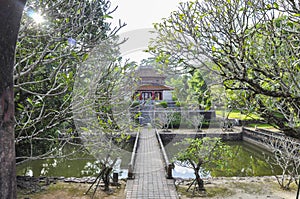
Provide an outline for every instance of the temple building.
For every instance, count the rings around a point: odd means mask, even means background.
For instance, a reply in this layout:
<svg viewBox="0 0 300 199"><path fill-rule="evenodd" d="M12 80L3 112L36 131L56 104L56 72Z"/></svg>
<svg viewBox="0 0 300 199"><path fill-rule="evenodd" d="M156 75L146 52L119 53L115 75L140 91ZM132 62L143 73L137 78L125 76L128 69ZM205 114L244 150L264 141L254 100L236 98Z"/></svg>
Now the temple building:
<svg viewBox="0 0 300 199"><path fill-rule="evenodd" d="M172 87L165 85L165 81L166 77L162 74L161 74L151 66L141 66L136 70L136 75L138 79L138 87L136 90L134 99L137 100L141 101L152 100L159 100L172 101L172 91L174 90Z"/></svg>

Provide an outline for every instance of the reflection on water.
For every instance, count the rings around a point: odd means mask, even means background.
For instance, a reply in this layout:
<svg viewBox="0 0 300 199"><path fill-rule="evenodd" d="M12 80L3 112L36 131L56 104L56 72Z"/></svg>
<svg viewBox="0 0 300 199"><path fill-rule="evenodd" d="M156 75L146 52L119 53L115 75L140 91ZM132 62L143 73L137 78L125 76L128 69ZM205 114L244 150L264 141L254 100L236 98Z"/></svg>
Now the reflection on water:
<svg viewBox="0 0 300 199"><path fill-rule="evenodd" d="M269 176L273 175L271 170L267 163L265 162L265 158L272 155L268 151L253 145L246 142L227 142L233 151L233 157L226 162L225 167L219 168L207 168L203 167L200 175L205 178L213 176L216 177L226 177L224 176L230 177L237 176L235 177L254 176ZM173 171L173 176L181 178L194 178L194 173L192 169L187 168L180 166L175 163L175 168ZM176 146L170 144L166 146L165 145L168 156L172 161L174 156L180 149ZM278 167L275 172L278 174L280 170Z"/></svg>
<svg viewBox="0 0 300 199"><path fill-rule="evenodd" d="M37 177L41 176L56 177L73 177L96 176L100 172L99 161L98 161L86 151L78 151L73 147L65 147L63 153L64 154L69 154L71 149L77 152L67 158L55 158L40 160L34 160L23 163L17 166L17 175L26 176L32 176ZM118 160L115 169L114 167L114 172L119 173L120 178L127 178L127 165L128 165L131 152L127 152L129 153L123 156L121 161L121 159ZM129 155L129 158L125 158Z"/></svg>
<svg viewBox="0 0 300 199"><path fill-rule="evenodd" d="M175 167L172 174L174 178L181 178L190 179L195 177L194 172L193 170L185 167L180 166L175 163ZM211 175L210 171L207 171L203 169L200 169L200 177L203 178L207 178L211 177Z"/></svg>
<svg viewBox="0 0 300 199"><path fill-rule="evenodd" d="M100 171L99 166L99 162L87 152L80 151L67 158L62 158L28 161L17 166L17 174L20 175L33 176L37 177L40 176L73 177L96 176ZM234 158L227 162L225 167L221 169L211 168L206 168L204 167L201 173L202 177L219 176L269 176L273 174L265 161L266 157L262 154L272 155L266 151L246 142L228 142L227 144L231 146L234 152ZM114 172L118 172L121 178L127 178L127 173L128 163L130 162L131 152L127 152L118 162ZM173 176L183 178L193 178L194 176L193 170L178 166L176 165L173 171ZM178 147L170 144L166 146L166 150L170 159L179 151ZM64 153L68 153L70 151L75 149L66 148Z"/></svg>

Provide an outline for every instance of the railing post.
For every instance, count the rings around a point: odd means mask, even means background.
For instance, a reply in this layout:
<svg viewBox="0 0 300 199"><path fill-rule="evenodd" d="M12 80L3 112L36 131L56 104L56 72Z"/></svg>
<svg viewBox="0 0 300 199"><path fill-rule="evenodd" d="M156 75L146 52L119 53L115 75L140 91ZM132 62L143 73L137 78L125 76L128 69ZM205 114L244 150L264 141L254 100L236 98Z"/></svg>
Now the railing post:
<svg viewBox="0 0 300 199"><path fill-rule="evenodd" d="M128 177L127 175L128 179L133 179L133 167L131 163L129 163L128 168Z"/></svg>
<svg viewBox="0 0 300 199"><path fill-rule="evenodd" d="M167 167L167 179L173 179L172 172L172 171L174 168L174 164L170 163L169 163Z"/></svg>

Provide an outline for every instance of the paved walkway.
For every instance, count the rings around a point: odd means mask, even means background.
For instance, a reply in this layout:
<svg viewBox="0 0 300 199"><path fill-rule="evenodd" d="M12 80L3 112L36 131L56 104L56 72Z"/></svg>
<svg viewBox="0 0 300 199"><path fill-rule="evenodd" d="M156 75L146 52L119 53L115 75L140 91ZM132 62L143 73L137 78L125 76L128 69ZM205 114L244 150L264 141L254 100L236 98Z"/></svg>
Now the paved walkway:
<svg viewBox="0 0 300 199"><path fill-rule="evenodd" d="M140 134L139 145L137 151L136 161L134 169L134 174L135 178L132 180L128 180L126 186L126 198L129 199L175 199L179 198L175 189L174 180L170 179L166 179L166 176L162 159L162 157L157 139L155 135L155 130L150 128L151 129L143 128Z"/></svg>

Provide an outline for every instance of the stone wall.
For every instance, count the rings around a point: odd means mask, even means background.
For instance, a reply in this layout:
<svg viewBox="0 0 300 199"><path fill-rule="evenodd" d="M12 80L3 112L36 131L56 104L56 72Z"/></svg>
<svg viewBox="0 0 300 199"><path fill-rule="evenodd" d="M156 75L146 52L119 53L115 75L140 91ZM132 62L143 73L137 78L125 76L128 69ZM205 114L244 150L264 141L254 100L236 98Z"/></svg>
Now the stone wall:
<svg viewBox="0 0 300 199"><path fill-rule="evenodd" d="M224 141L241 141L243 137L242 136L242 132L238 133L185 133L178 134L172 133L166 133L160 132L160 136L164 144L165 145L166 145L171 142L177 142L181 141L186 138L194 138L213 137L218 137L222 139Z"/></svg>

